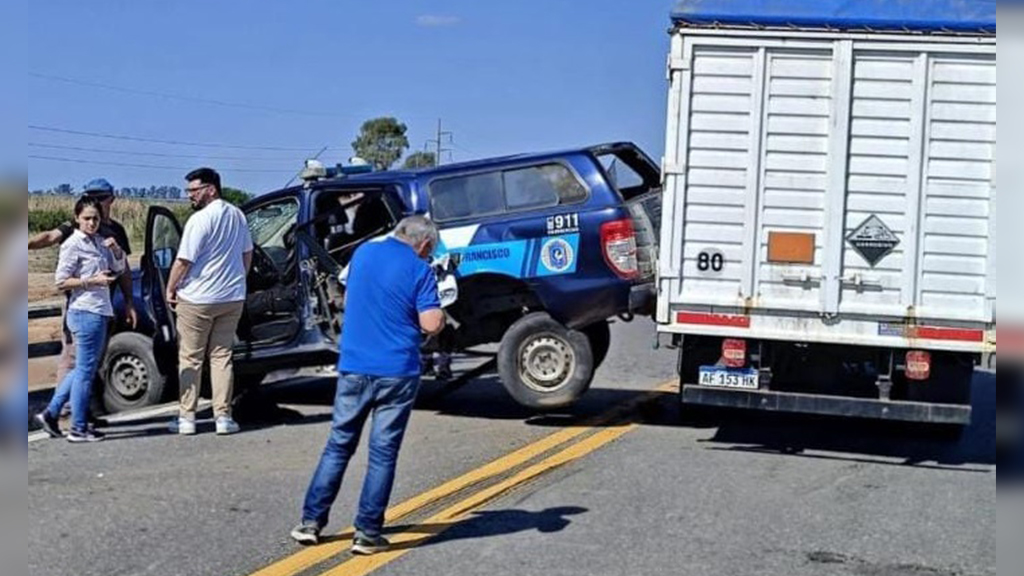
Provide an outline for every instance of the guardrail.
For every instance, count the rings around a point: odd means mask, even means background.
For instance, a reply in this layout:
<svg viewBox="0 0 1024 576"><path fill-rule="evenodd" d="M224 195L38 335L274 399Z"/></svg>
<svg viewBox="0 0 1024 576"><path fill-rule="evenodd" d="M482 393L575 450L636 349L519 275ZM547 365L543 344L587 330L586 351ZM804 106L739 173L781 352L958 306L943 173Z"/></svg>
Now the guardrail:
<svg viewBox="0 0 1024 576"><path fill-rule="evenodd" d="M27 355L29 359L52 356L60 354L62 345L60 341L52 341L50 342L33 343L28 345L27 350ZM28 319L31 320L59 317L63 314L61 305L37 305L28 307Z"/></svg>
<svg viewBox="0 0 1024 576"><path fill-rule="evenodd" d="M61 353L62 345L60 341L53 341L51 342L33 343L28 345L27 354L30 359L35 358L48 357L58 355Z"/></svg>
<svg viewBox="0 0 1024 576"><path fill-rule="evenodd" d="M36 305L34 306L29 306L28 311L28 320L56 317L62 316L62 307L59 305Z"/></svg>

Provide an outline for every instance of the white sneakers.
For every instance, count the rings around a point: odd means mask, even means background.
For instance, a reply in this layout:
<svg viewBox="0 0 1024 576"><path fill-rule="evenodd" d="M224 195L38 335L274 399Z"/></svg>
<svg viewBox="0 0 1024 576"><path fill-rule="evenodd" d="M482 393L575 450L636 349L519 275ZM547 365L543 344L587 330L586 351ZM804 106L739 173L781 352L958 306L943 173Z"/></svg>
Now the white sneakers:
<svg viewBox="0 0 1024 576"><path fill-rule="evenodd" d="M229 416L223 415L216 418L216 435L230 435L238 433L240 429L239 425Z"/></svg>
<svg viewBox="0 0 1024 576"><path fill-rule="evenodd" d="M191 436L197 434L196 424L194 420L179 417L173 420L169 426L170 433L186 436ZM224 415L217 418L215 423L216 434L221 436L237 434L240 430L240 426L229 416Z"/></svg>
<svg viewBox="0 0 1024 576"><path fill-rule="evenodd" d="M197 433L195 421L185 418L179 418L173 419L169 427L170 432L174 434L191 436Z"/></svg>

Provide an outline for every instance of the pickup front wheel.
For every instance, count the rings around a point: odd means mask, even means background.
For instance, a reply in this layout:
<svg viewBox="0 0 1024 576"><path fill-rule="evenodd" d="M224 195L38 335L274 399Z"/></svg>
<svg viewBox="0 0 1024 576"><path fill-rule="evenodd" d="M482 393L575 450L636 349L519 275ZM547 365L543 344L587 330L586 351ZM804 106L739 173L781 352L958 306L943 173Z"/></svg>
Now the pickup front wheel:
<svg viewBox="0 0 1024 576"><path fill-rule="evenodd" d="M152 339L138 333L130 332L123 332L112 337L108 345L102 372L104 384L102 397L103 405L108 413L113 413L150 406L160 403L164 395L166 379L159 369L154 355Z"/></svg>
<svg viewBox="0 0 1024 576"><path fill-rule="evenodd" d="M528 314L514 323L506 332L501 341L498 356L498 371L503 384L512 397L523 406L538 410L553 410L573 404L589 387L594 374L594 358L589 339L584 333L569 329L552 319L546 312Z"/></svg>

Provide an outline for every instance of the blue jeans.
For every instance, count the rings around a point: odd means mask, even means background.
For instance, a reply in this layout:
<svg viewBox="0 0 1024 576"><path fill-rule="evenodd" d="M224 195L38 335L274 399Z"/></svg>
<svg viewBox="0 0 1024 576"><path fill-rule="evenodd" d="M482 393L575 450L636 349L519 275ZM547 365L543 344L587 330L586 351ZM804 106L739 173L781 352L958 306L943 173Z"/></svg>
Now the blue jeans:
<svg viewBox="0 0 1024 576"><path fill-rule="evenodd" d="M369 536L378 536L382 532L385 512L389 502L395 475L397 458L419 385L419 378L383 378L352 374L342 374L339 378L334 406L332 427L328 441L306 494L303 511L303 521L315 523L322 528L328 524L330 509L338 494L346 468L357 447L366 419L372 415L369 448L369 463L361 494L355 527Z"/></svg>
<svg viewBox="0 0 1024 576"><path fill-rule="evenodd" d="M106 342L109 317L85 311L72 309L67 311L66 318L68 327L72 332L76 348L75 368L67 374L56 390L47 410L50 416L58 418L65 403L70 400L72 417L72 431L85 432L88 426L88 417L93 383L101 361Z"/></svg>

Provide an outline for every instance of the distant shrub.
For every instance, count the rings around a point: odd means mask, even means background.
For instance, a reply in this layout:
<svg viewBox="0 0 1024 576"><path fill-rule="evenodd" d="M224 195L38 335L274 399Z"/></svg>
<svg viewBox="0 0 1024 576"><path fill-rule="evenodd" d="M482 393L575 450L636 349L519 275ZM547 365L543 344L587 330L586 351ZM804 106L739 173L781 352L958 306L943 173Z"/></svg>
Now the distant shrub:
<svg viewBox="0 0 1024 576"><path fill-rule="evenodd" d="M33 210L29 212L28 225L30 232L35 233L54 229L62 223L70 220L74 210L50 209L43 210Z"/></svg>
<svg viewBox="0 0 1024 576"><path fill-rule="evenodd" d="M123 225L134 250L141 253L143 245L147 214L150 206L157 205L168 208L183 225L193 211L188 203L180 202L150 201L130 198L118 198L113 204L111 216ZM72 220L74 205L77 199L73 196L30 195L28 203L29 211L29 231L34 233L53 229L62 223Z"/></svg>

